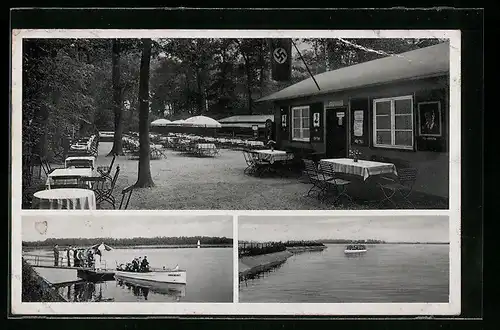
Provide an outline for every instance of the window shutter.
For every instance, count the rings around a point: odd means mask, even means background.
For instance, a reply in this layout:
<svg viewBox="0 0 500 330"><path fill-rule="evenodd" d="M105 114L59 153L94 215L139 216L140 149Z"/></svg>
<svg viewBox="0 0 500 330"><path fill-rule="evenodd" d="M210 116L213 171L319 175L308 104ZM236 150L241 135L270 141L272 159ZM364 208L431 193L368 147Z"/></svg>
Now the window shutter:
<svg viewBox="0 0 500 330"><path fill-rule="evenodd" d="M320 103L315 103L310 105L310 142L313 143L319 143L323 142L324 132L324 106L322 102L318 102Z"/></svg>

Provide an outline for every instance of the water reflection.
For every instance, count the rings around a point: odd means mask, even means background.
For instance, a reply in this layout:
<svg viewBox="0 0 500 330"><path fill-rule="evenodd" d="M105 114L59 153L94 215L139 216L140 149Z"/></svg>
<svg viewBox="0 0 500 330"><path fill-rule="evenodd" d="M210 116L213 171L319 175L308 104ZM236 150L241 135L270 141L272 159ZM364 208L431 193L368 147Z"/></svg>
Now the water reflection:
<svg viewBox="0 0 500 330"><path fill-rule="evenodd" d="M80 282L67 286L55 287L60 295L64 297L67 301L74 302L97 302L114 301L114 298L105 298L103 294L103 288L105 293L107 286L106 282L91 283L93 282Z"/></svg>
<svg viewBox="0 0 500 330"><path fill-rule="evenodd" d="M157 283L153 284L155 285L143 284L139 285L135 283L131 283L120 279L116 281L117 286L123 289L126 289L133 293L134 296L138 297L142 297L146 300L148 300L149 291L159 294L167 295L173 297L176 301L180 301L180 298L185 296L186 292L186 284Z"/></svg>

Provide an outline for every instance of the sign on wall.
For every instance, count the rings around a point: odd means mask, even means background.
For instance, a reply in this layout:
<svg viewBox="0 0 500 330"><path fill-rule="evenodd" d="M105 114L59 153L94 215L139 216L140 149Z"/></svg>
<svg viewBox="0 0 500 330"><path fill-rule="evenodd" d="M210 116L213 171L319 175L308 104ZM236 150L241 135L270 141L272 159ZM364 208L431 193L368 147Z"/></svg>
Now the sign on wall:
<svg viewBox="0 0 500 330"><path fill-rule="evenodd" d="M369 145L369 134L368 130L369 124L369 98L360 98L358 99L350 99L350 113L351 121L350 119L351 143L352 145L367 146Z"/></svg>
<svg viewBox="0 0 500 330"><path fill-rule="evenodd" d="M416 134L417 150L422 151L444 152L447 148L446 112L444 107L445 101L445 90L434 90L417 93L415 96L416 102Z"/></svg>
<svg viewBox="0 0 500 330"><path fill-rule="evenodd" d="M318 102L320 103L315 103L310 105L310 114L311 118L310 129L310 142L319 143L323 142L324 130L324 107L322 102Z"/></svg>
<svg viewBox="0 0 500 330"><path fill-rule="evenodd" d="M280 122L279 124L281 129L281 133L280 136L282 140L288 140L289 138L289 107L281 107L280 110Z"/></svg>

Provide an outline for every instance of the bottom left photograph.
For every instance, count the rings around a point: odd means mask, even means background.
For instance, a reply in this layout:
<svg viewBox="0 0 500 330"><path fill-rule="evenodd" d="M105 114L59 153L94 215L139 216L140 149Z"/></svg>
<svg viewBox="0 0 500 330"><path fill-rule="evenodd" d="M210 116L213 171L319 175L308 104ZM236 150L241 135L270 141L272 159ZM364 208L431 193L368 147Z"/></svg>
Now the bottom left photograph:
<svg viewBox="0 0 500 330"><path fill-rule="evenodd" d="M22 302L214 302L233 302L233 221L231 216L155 215L126 216L120 215L56 215L52 214L25 215L22 220Z"/></svg>

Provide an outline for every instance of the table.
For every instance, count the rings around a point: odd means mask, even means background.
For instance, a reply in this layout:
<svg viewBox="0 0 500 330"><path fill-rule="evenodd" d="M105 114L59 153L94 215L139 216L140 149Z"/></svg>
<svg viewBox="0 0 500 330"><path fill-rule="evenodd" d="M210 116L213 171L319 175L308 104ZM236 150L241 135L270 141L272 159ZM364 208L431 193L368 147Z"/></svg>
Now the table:
<svg viewBox="0 0 500 330"><path fill-rule="evenodd" d="M214 155L217 153L217 149L214 143L197 143L195 146L195 151L201 155Z"/></svg>
<svg viewBox="0 0 500 330"><path fill-rule="evenodd" d="M93 176L93 170L90 168L59 168L61 169L56 169L51 173L48 176L46 183L47 189L50 189L50 186L53 182L52 178L56 176L74 176L89 177Z"/></svg>
<svg viewBox="0 0 500 330"><path fill-rule="evenodd" d="M65 159L65 166L66 168L70 168L71 167L71 163L74 162L81 164L83 162L88 162L90 163L90 167L93 168L95 167L95 157L93 156L70 156Z"/></svg>
<svg viewBox="0 0 500 330"><path fill-rule="evenodd" d="M267 161L271 163L272 164L277 161L286 161L290 160L294 157L292 153L287 153L286 151L276 150L264 149L266 150L257 150L252 152L256 154L257 154L259 158L259 159Z"/></svg>
<svg viewBox="0 0 500 330"><path fill-rule="evenodd" d="M94 192L88 189L70 188L59 188L57 189L45 190L39 191L34 194L33 207L34 209L73 210L96 210L96 200Z"/></svg>
<svg viewBox="0 0 500 330"><path fill-rule="evenodd" d="M391 173L397 175L396 167L394 164L363 160L359 160L355 163L353 159L345 158L339 158L337 159L321 159L320 162L332 164L335 172L361 176L366 181L369 176Z"/></svg>
<svg viewBox="0 0 500 330"><path fill-rule="evenodd" d="M246 144L250 146L264 146L264 143L261 141L246 141Z"/></svg>

